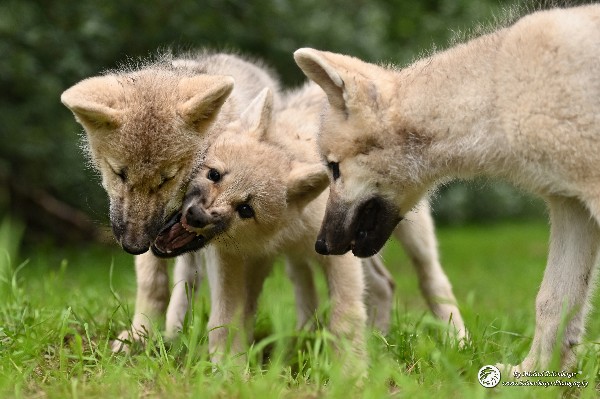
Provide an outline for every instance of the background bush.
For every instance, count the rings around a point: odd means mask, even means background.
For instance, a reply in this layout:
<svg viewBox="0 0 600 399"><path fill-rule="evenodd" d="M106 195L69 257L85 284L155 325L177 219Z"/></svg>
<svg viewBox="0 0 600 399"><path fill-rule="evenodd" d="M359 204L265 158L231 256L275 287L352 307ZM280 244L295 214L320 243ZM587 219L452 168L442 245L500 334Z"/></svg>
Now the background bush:
<svg viewBox="0 0 600 399"><path fill-rule="evenodd" d="M501 14L505 3L495 0L426 0L410 2L399 0L257 0L219 0L189 1L159 0L149 3L131 0L108 1L82 0L75 2L20 0L4 0L0 5L0 150L0 214L10 213L25 221L28 238L56 237L62 240L98 237L98 227L107 225L107 199L94 172L85 166L86 160L79 147L81 129L59 99L63 90L80 80L134 59L151 55L161 48L184 50L200 47L237 50L249 55L262 58L278 72L286 86L297 85L305 79L293 61L292 53L296 48L307 46L355 55L368 61L404 64L435 46L446 47L457 30L468 30L492 20L494 14ZM533 207L530 199L517 195L510 186L492 184L473 190L473 185L458 184L441 188L436 203L436 215L441 222L460 223L493 219L499 217L529 215Z"/></svg>

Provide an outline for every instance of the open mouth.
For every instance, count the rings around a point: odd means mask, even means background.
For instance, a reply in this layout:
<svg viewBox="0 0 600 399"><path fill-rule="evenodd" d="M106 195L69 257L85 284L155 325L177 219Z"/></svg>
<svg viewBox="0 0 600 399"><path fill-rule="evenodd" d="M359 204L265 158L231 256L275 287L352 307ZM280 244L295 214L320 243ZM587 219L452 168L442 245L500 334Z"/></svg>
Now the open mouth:
<svg viewBox="0 0 600 399"><path fill-rule="evenodd" d="M201 248L205 245L206 241L205 237L189 231L182 225L181 220L182 216L181 213L175 213L165 225L155 240L151 247L153 254L159 257L174 257L184 253L197 250Z"/></svg>
<svg viewBox="0 0 600 399"><path fill-rule="evenodd" d="M354 235L349 248L356 257L369 257L374 255L379 252L395 228L397 224L402 218L398 213L395 207L380 197L374 197L364 203L358 211L356 217L357 221L354 230Z"/></svg>

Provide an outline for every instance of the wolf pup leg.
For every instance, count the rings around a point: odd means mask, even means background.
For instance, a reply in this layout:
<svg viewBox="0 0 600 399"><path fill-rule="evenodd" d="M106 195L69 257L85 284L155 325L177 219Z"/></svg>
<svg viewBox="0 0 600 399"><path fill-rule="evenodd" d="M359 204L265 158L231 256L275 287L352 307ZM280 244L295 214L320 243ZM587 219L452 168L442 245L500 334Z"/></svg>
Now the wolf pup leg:
<svg viewBox="0 0 600 399"><path fill-rule="evenodd" d="M421 291L431 311L440 319L451 323L459 340L463 340L468 336L450 283L439 261L436 237L434 231L434 225L427 200L422 200L413 211L407 213L405 220L400 223L394 232L395 237L400 241L410 258L417 273Z"/></svg>
<svg viewBox="0 0 600 399"><path fill-rule="evenodd" d="M206 249L207 266L206 271L210 288L211 302L211 310L208 323L209 339L209 349L212 363L222 364L227 354L236 355L242 354L246 349L248 340L253 336L253 323L256 312L257 302L264 280L270 271L273 260L260 257L251 259L243 256L224 256L209 245ZM245 356L235 356L234 362L240 366L245 362Z"/></svg>
<svg viewBox="0 0 600 399"><path fill-rule="evenodd" d="M350 345L351 354L358 363L352 362L356 365L366 365L367 356L365 342L365 330L367 315L363 299L364 291L364 282L361 259L353 257L350 253L342 256L324 257L322 263L327 279L331 304L330 329L338 338L347 342L341 342L342 346L346 343Z"/></svg>
<svg viewBox="0 0 600 399"><path fill-rule="evenodd" d="M318 299L313 277L313 272L310 264L306 258L287 256L285 266L287 275L293 284L297 318L296 323L297 329L301 329L312 324L312 322L315 318L318 307Z"/></svg>
<svg viewBox="0 0 600 399"><path fill-rule="evenodd" d="M201 283L204 273L204 261L203 253L199 252L193 252L177 257L175 261L173 289L167 310L166 317L166 337L170 339L174 338L183 328L184 321L190 302L193 302L196 293Z"/></svg>
<svg viewBox="0 0 600 399"><path fill-rule="evenodd" d="M131 328L120 333L117 339L112 342L112 352L118 352L122 351L127 352L130 350L128 342L144 342L151 334L153 325L164 315L169 299L169 279L166 260L155 257L149 251L143 254L135 256L135 263L137 286L137 292L134 317L133 318Z"/></svg>
<svg viewBox="0 0 600 399"><path fill-rule="evenodd" d="M385 334L389 331L390 322L394 299L395 283L391 275L378 255L373 256L373 257L362 259L362 266L365 284L365 303L367 308L368 320L368 324Z"/></svg>
<svg viewBox="0 0 600 399"><path fill-rule="evenodd" d="M576 363L575 347L579 344L584 331L584 322L590 307L589 302L594 281L594 267L597 261L600 244L600 228L583 204L579 200L560 198L549 199L551 227L550 247L548 261L540 289L536 299L536 328L530 352L520 365L515 366L511 371L525 371L543 369L550 364L554 348L560 349L561 359L561 367L570 367ZM567 320L561 337L560 331L562 320Z"/></svg>

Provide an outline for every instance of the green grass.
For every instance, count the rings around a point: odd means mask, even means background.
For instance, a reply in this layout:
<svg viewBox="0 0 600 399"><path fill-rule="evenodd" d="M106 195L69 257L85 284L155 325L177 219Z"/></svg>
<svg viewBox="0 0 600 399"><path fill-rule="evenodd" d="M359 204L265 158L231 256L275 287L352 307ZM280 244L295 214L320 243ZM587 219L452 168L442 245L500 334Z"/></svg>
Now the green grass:
<svg viewBox="0 0 600 399"><path fill-rule="evenodd" d="M0 229L0 398L93 398L184 397L256 398L279 397L303 398L330 397L470 398L575 397L586 398L598 396L598 346L594 342L600 331L600 322L596 309L591 316L585 342L581 346L577 380L590 382L585 389L504 387L485 389L476 380L477 372L482 365L518 361L528 352L534 326L534 300L544 269L548 237L547 226L540 222L438 229L443 264L452 282L473 341L462 349L447 339L445 324L430 315L418 290L415 273L397 243L388 244L384 257L397 282L396 304L391 331L385 338L371 331L368 335L370 366L366 380L358 385L348 371L352 363L343 363L331 349L330 335L320 327L316 332L296 332L292 287L279 266L266 283L257 320L257 340L249 351L247 370L240 370L231 360L216 368L207 359L206 320L208 312L207 287L203 286L181 339L171 343L163 342L159 334L143 349L133 355L112 355L107 344L126 326L133 311L135 288L132 258L117 249L90 247L72 249L41 247L19 257L16 253L21 228L5 222ZM325 298L323 279L319 274L321 296Z"/></svg>

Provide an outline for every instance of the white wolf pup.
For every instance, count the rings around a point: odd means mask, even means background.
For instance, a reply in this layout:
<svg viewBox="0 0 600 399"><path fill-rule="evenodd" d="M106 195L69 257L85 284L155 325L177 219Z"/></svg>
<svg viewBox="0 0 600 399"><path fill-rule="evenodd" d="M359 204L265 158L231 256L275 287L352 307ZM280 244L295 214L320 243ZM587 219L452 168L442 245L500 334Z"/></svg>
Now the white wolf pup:
<svg viewBox="0 0 600 399"><path fill-rule="evenodd" d="M341 254L351 249L358 256L367 256L379 250L397 223L425 194L439 183L450 179L486 175L504 178L543 197L549 206L551 223L551 240L547 267L536 302L536 329L530 352L517 369L528 370L547 367L557 344L564 367L573 366L575 359L574 349L582 338L600 242L600 63L600 5L590 5L568 9L556 9L534 13L507 27L421 60L404 69L389 69L365 63L355 58L309 49L296 50L295 59L301 70L324 89L329 99L319 138L320 150L330 169L331 184L329 201L316 246L320 253ZM563 334L558 333L564 311L570 316Z"/></svg>
<svg viewBox="0 0 600 399"><path fill-rule="evenodd" d="M230 54L202 52L176 58L166 55L135 70L126 69L83 80L64 92L60 99L73 113L76 119L85 129L87 140L86 146L93 166L101 173L103 186L110 197L110 218L115 237L124 249L133 254L144 254L136 257L137 297L131 337L125 331L119 339L136 339L150 331L150 323L163 315L169 299L169 287L166 261L146 252L164 224L179 210L191 174L200 161L208 140L239 115L264 87L269 87L275 92L279 91L277 81L263 66ZM116 342L115 350L121 348L121 342Z"/></svg>
<svg viewBox="0 0 600 399"><path fill-rule="evenodd" d="M271 122L272 96L269 89L265 89L242 115L239 121L231 123L226 130L211 142L202 165L191 182L183 204L181 222L172 224L159 235L152 249L158 255L176 255L187 249L185 242L192 239L200 239L206 243L207 269L211 295L211 312L208 325L209 333L209 347L213 360L218 361L225 353L227 340L231 339L233 352L241 352L244 347L243 338L252 336L253 319L260 290L275 258L282 253L293 263L306 263L309 257L321 261L328 281L331 304L331 331L351 340L353 350L360 359L365 355L364 331L366 314L363 298L364 285L360 259L349 254L336 257L322 257L311 250L324 211L325 201L312 201L324 192L328 182L326 169L319 163L309 163L294 158L285 149L265 140ZM311 145L297 138L296 145L305 147ZM236 325L243 326L242 333L229 328Z"/></svg>
<svg viewBox="0 0 600 399"><path fill-rule="evenodd" d="M425 199L417 205L413 211L406 215L406 221L395 229L394 234L410 258L417 273L420 289L432 312L440 319L451 323L459 340L466 338L466 330L449 281L439 261L434 225L428 203ZM319 86L311 83L299 89L286 92L280 102L281 106L276 108L273 123L267 140L287 149L297 158L312 163L321 163L322 159L314 142L318 133L323 104L327 102L325 94ZM367 293L365 297L370 323L387 333L390 321L391 303L388 296L393 292L385 290L385 286L393 284L392 278L377 255L363 260L363 266ZM306 145L298 145L298 140L304 141Z"/></svg>
<svg viewBox="0 0 600 399"><path fill-rule="evenodd" d="M210 280L213 309L208 327L232 323L236 307L242 310L246 331L250 334L258 295L274 256L285 253L288 273L295 282L299 327L312 317L317 306L308 263L310 259L321 261L328 277L335 315L351 314L341 319L356 319L362 294L357 291L360 283L358 259L349 256L322 258L310 250L324 211L326 196L320 195L327 183L326 170L321 165L315 142L321 105L325 100L323 90L312 84L287 94L273 116L270 98L267 90L242 114L241 121L233 123L211 146L200 173L192 182L184 201L181 223L171 224L156 241L153 251L160 256L173 256L190 249L184 244L198 235L208 244L210 257L207 272L214 275ZM452 320L460 336L464 338L464 326L449 283L438 262L432 221L425 202L419 212L408 216L413 221L398 228L398 236L415 264L425 297L435 313L445 320ZM363 259L367 291L366 299L371 320L376 326L384 330L388 328L391 302L382 286L394 283L377 257ZM167 318L182 320L188 302L183 289L172 296ZM190 284L194 284L194 254L187 254L177 259L178 275ZM347 327L339 327L340 317L332 319L332 330L346 333L361 326L358 319ZM217 349L225 338L224 331L215 331L211 349ZM356 349L363 347L356 336ZM340 289L347 283L353 290Z"/></svg>

